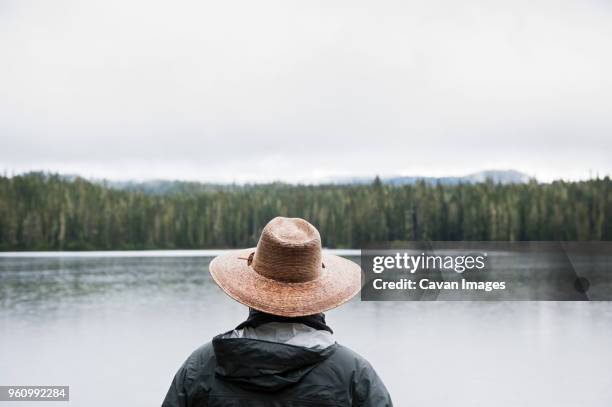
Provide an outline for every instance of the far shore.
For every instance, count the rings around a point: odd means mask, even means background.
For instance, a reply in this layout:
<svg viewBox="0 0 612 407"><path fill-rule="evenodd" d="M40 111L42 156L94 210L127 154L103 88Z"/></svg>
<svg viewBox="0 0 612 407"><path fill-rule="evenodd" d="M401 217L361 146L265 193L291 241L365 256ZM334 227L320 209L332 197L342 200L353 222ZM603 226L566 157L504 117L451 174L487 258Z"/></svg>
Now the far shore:
<svg viewBox="0 0 612 407"><path fill-rule="evenodd" d="M0 258L4 257L25 258L37 257L41 258L72 257L213 257L232 250L233 249L208 249L204 250L151 250L99 251L20 251L0 252ZM362 252L357 249L324 249L324 251L341 256L359 256Z"/></svg>

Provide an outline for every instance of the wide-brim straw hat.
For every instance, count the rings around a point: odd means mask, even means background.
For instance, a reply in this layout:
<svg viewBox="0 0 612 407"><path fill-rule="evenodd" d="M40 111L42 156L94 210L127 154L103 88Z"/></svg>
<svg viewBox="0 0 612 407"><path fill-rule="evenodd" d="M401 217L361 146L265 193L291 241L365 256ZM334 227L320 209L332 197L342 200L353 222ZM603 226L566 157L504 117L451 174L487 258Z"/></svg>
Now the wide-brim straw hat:
<svg viewBox="0 0 612 407"><path fill-rule="evenodd" d="M210 264L210 272L216 283L233 299L254 309L280 316L292 317L316 314L337 307L350 299L359 292L361 281L361 270L357 264L349 260L322 251L320 234L315 227L303 219L276 217L263 228L257 247L229 252L215 258Z"/></svg>

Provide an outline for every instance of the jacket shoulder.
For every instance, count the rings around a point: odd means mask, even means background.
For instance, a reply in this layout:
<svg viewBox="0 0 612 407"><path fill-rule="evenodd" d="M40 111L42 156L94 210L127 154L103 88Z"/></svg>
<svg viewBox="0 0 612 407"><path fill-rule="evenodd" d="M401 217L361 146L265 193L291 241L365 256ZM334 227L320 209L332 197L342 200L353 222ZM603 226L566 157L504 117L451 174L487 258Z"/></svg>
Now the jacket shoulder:
<svg viewBox="0 0 612 407"><path fill-rule="evenodd" d="M195 380L202 379L206 376L214 375L214 369L216 364L214 350L211 342L209 342L204 344L192 352L191 354L184 363L182 367L185 377L185 382L187 386Z"/></svg>
<svg viewBox="0 0 612 407"><path fill-rule="evenodd" d="M372 367L368 361L362 356L356 352L349 348L345 346L340 344L336 344L336 349L332 357L335 361L340 363L346 367L350 367L352 371L360 369L372 369Z"/></svg>
<svg viewBox="0 0 612 407"><path fill-rule="evenodd" d="M185 407L191 404L192 401L196 401L201 405L207 405L207 392L210 387L211 379L214 374L214 354L211 343L206 343L194 351L185 361L181 366L175 376L172 382L162 405L164 407ZM205 391L197 391L200 387ZM198 381L202 385L198 386Z"/></svg>
<svg viewBox="0 0 612 407"><path fill-rule="evenodd" d="M330 359L334 358L332 362L342 367L343 372L349 375L349 384L348 384L351 402L352 406L364 406L389 407L393 405L387 389L375 370L369 362L362 356L348 347L337 344L337 348L335 353Z"/></svg>

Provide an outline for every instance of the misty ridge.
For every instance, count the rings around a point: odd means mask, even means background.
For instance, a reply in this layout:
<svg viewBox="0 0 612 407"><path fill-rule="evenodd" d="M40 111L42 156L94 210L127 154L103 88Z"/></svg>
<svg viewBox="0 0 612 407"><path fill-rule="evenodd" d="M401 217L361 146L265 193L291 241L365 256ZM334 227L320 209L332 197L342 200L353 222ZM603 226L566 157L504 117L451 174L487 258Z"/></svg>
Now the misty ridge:
<svg viewBox="0 0 612 407"><path fill-rule="evenodd" d="M474 184L484 182L489 182L497 184L523 184L535 179L521 172L514 170L486 170L462 176L433 177L429 176L382 176L360 177L331 177L323 178L314 183L293 183L280 181L267 183L249 183L241 184L204 182L160 179L143 181L125 180L87 179L91 182L107 187L121 190L138 191L150 194L201 193L223 190L228 191L253 187L258 185L275 184L298 185L360 185L371 184L378 178L383 184L396 186L407 185L413 185L419 182L430 184L452 185L467 184ZM77 175L60 175L67 180L74 180L81 177Z"/></svg>
<svg viewBox="0 0 612 407"><path fill-rule="evenodd" d="M540 183L534 180L527 182L434 182L430 180L399 184L393 180L377 178L368 183L323 184L299 185L280 183L240 185L220 185L183 182L167 182L112 184L106 181L93 182L82 178L42 173L30 173L11 177L0 176L0 250L115 250L227 248L255 246L262 227L275 216L304 217L321 231L324 246L330 248L360 248L369 243L391 241L522 241L544 240L563 241L612 241L612 182L609 177L585 181Z"/></svg>

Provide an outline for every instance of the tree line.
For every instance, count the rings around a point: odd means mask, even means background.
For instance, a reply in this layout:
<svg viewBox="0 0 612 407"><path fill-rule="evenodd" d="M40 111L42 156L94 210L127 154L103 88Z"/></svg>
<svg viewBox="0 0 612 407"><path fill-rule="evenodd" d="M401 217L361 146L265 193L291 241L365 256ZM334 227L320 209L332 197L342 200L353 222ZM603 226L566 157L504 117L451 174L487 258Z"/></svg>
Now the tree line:
<svg viewBox="0 0 612 407"><path fill-rule="evenodd" d="M459 241L612 240L612 181L608 178L577 182L530 183L505 185L488 182L473 184L445 185L420 182L413 185L394 186L384 184L378 179L368 185L291 185L279 183L260 185L188 189L166 194L152 194L145 191L119 189L79 178L67 179L55 174L30 173L12 177L0 176L0 250L77 250L182 249L247 247L256 245L262 227L275 216L302 217L314 224L321 232L324 246L332 248L358 248L371 242L417 240Z"/></svg>

